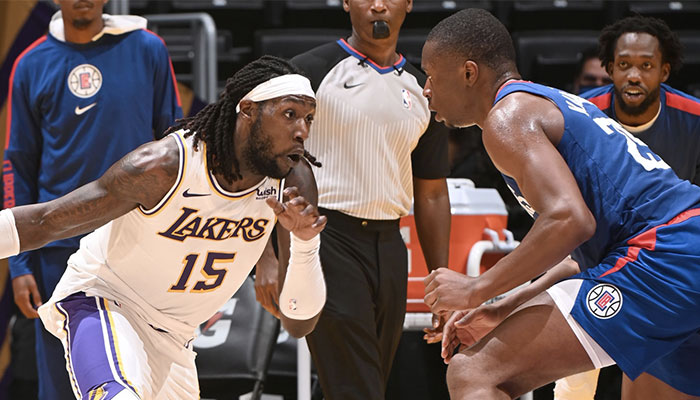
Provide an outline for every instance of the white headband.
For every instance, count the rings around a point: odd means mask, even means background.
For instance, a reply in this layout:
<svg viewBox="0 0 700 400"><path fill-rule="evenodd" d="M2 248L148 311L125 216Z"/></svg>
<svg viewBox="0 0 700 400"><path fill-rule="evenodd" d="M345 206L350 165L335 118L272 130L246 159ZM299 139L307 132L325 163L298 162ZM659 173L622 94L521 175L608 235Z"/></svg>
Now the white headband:
<svg viewBox="0 0 700 400"><path fill-rule="evenodd" d="M289 95L302 95L311 97L315 99L315 95L310 83L309 79L301 75L295 74L288 74L273 78L258 85L245 95L239 102L236 107L236 113L240 112L240 105L242 100L249 100L256 102L272 99L278 97Z"/></svg>

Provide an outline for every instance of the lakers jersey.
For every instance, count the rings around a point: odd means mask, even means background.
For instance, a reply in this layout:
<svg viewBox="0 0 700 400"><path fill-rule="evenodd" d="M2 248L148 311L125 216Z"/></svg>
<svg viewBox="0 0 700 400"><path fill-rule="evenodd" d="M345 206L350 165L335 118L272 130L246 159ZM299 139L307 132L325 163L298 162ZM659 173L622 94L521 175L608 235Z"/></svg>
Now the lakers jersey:
<svg viewBox="0 0 700 400"><path fill-rule="evenodd" d="M176 183L158 204L152 209L137 208L101 227L81 240L80 249L69 259L68 268L58 285L51 300L55 302L73 293L83 291L88 295L101 296L133 307L155 328L184 333L190 332L216 312L239 288L261 255L276 221L275 213L264 201L269 197L281 198L282 183L279 179L265 178L253 187L241 192L231 193L221 187L207 166L206 148L202 142L198 143L199 151L193 150L193 137L183 138L184 132L180 131L163 140L177 140L180 156L180 165Z"/></svg>

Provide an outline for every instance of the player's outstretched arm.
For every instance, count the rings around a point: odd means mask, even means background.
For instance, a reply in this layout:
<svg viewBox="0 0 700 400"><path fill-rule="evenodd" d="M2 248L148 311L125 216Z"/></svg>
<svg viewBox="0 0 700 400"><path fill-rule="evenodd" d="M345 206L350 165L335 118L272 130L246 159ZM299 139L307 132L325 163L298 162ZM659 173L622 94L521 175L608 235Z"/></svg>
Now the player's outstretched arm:
<svg viewBox="0 0 700 400"><path fill-rule="evenodd" d="M150 208L156 205L173 185L177 176L179 160L179 153L176 142L171 138L145 144L125 156L111 167L102 177L75 190L64 196L48 202L22 206L3 211L4 215L0 220L0 227L2 247L18 238L20 252L35 249L53 241L90 232L140 205ZM12 227L8 228L8 219L12 219L16 228L17 236L12 235ZM3 258L12 255L5 252L0 254Z"/></svg>
<svg viewBox="0 0 700 400"><path fill-rule="evenodd" d="M326 217L320 215L316 206L318 197L316 183L309 165L304 160L287 176L284 192L284 202L281 203L275 199L268 199L268 204L276 213L278 220L278 228L280 276L279 282L283 282L279 299L280 316L284 327L293 337L303 337L312 331L315 326L326 299L326 287L319 256L320 240L320 233L326 225Z"/></svg>

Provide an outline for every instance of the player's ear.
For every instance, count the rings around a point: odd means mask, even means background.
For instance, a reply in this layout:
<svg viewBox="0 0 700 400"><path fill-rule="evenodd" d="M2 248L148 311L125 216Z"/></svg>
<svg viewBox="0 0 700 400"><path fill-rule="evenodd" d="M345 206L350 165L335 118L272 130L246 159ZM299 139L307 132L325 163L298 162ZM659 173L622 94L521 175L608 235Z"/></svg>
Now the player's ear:
<svg viewBox="0 0 700 400"><path fill-rule="evenodd" d="M413 4L413 0L407 0L406 11L406 13L410 13L412 10Z"/></svg>
<svg viewBox="0 0 700 400"><path fill-rule="evenodd" d="M463 69L464 77L467 86L473 86L476 82L478 75L479 71L478 64L472 60L466 60L463 65Z"/></svg>
<svg viewBox="0 0 700 400"><path fill-rule="evenodd" d="M346 13L349 12L350 9L349 0L343 0L343 8Z"/></svg>
<svg viewBox="0 0 700 400"><path fill-rule="evenodd" d="M661 82L666 82L666 81L669 77L671 68L670 63L666 62L662 64L661 69L662 73L662 77Z"/></svg>
<svg viewBox="0 0 700 400"><path fill-rule="evenodd" d="M255 121L255 113L258 112L258 107L255 106L255 103L250 100L241 100L240 107L240 111L238 111L238 115L237 120L251 124Z"/></svg>
<svg viewBox="0 0 700 400"><path fill-rule="evenodd" d="M613 62L611 61L610 63L609 61L605 67L606 71L611 78L612 78L613 74Z"/></svg>
<svg viewBox="0 0 700 400"><path fill-rule="evenodd" d="M254 102L250 100L242 100L240 103L240 110L238 113L238 117L240 117L246 119L252 119L254 113L257 108L256 106L255 108Z"/></svg>

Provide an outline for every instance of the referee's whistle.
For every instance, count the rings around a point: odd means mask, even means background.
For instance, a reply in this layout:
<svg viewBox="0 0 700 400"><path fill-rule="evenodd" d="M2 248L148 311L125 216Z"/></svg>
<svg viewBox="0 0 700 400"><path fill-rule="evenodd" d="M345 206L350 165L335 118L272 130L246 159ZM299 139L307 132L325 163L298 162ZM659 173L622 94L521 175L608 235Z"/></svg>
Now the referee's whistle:
<svg viewBox="0 0 700 400"><path fill-rule="evenodd" d="M390 31L388 23L385 21L380 21L382 20L378 21L374 21L373 24L373 38L378 39L384 39L389 37Z"/></svg>

